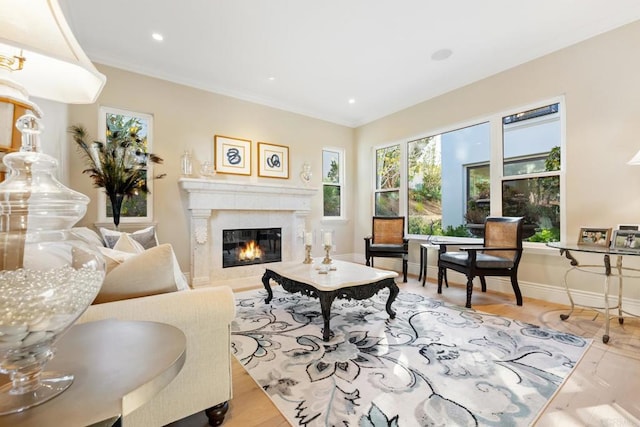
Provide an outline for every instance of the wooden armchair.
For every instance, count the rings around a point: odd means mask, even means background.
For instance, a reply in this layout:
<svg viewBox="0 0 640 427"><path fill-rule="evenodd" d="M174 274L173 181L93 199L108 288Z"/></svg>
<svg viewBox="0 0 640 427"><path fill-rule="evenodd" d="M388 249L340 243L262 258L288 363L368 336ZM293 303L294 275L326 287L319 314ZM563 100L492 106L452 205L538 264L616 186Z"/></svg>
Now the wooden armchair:
<svg viewBox="0 0 640 427"><path fill-rule="evenodd" d="M404 229L405 217L382 217L374 216L372 222L372 235L364 238L365 242L365 254L367 266L374 266L373 257L391 257L402 258L403 281L407 283L408 247L408 240L404 235Z"/></svg>
<svg viewBox="0 0 640 427"><path fill-rule="evenodd" d="M517 278L517 272L522 253L522 241L523 217L488 217L485 222L484 242L475 246L466 245L459 247L460 252L447 252L446 244L440 244L438 264L438 293L442 293L442 282L446 275L446 269L451 269L467 275L467 290L466 307L471 309L471 299L473 288L473 278L479 275L483 292L486 292L486 276L509 276L516 298L517 305L522 306L522 297Z"/></svg>

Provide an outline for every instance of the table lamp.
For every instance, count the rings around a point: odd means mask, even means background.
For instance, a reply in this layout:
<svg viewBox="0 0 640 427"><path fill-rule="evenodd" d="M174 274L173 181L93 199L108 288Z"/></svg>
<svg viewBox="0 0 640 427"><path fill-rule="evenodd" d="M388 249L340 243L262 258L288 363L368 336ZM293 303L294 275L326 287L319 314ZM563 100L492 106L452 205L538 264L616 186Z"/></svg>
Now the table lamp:
<svg viewBox="0 0 640 427"><path fill-rule="evenodd" d="M100 289L104 275L104 261L97 249L72 232L71 228L85 214L89 198L64 186L55 179L56 159L39 151L40 109L28 99L28 94L65 103L91 103L95 101L107 79L96 70L79 46L69 28L56 0L0 0L0 146L7 153L2 159L10 172L8 178L0 184L0 372L9 375L11 382L0 387L0 415L22 411L51 399L64 391L73 381L73 375L43 371L44 365L54 356L53 344L89 306ZM20 133L14 130L14 121Z"/></svg>

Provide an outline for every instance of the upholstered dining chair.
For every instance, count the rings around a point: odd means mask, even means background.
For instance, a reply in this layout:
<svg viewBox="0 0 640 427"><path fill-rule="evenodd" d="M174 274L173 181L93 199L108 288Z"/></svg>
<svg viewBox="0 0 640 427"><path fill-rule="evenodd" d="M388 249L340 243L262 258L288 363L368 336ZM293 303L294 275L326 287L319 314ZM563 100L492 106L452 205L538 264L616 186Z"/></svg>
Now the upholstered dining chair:
<svg viewBox="0 0 640 427"><path fill-rule="evenodd" d="M467 244L460 246L458 252L447 252L447 243L441 243L439 248L438 271L438 294L442 293L442 282L446 275L446 268L465 274L467 278L466 289L466 307L471 309L471 299L473 288L473 280L476 276L480 278L482 291L486 293L486 276L509 276L518 307L522 305L522 297L517 278L518 267L522 254L522 239L523 217L488 217L485 221L484 241L476 246Z"/></svg>
<svg viewBox="0 0 640 427"><path fill-rule="evenodd" d="M365 242L365 249L366 265L374 267L373 257L391 257L402 258L403 281L407 283L408 244L408 238L405 238L404 231L405 217L388 217L374 216L372 222L372 235L364 238Z"/></svg>

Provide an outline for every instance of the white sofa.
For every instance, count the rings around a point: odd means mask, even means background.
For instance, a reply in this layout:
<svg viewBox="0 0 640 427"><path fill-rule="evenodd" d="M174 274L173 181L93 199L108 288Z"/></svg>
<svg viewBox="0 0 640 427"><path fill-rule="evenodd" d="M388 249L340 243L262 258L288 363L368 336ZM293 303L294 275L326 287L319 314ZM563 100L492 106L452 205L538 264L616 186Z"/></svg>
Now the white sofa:
<svg viewBox="0 0 640 427"><path fill-rule="evenodd" d="M172 325L185 332L187 344L185 364L177 377L152 399L141 407L123 418L123 426L160 427L203 410L208 414L210 425L219 425L228 407L227 401L232 397L231 379L230 324L235 315L235 303L233 293L229 287L190 289L181 271L170 244L158 244L154 226L131 233L122 233L100 228L101 237L96 232L85 227L73 229L75 233L99 247L106 261L107 273L101 289L94 302L80 318L79 323L107 319L154 321Z"/></svg>
<svg viewBox="0 0 640 427"><path fill-rule="evenodd" d="M80 318L79 323L112 318L124 320L139 320L163 322L177 327L185 333L187 344L185 364L176 378L146 404L123 418L122 426L159 427L201 411L206 411L211 425L219 425L226 411L226 403L232 398L230 340L230 324L235 314L235 306L233 294L230 288L222 286L166 293L92 305ZM207 409L218 406L215 410L207 411Z"/></svg>

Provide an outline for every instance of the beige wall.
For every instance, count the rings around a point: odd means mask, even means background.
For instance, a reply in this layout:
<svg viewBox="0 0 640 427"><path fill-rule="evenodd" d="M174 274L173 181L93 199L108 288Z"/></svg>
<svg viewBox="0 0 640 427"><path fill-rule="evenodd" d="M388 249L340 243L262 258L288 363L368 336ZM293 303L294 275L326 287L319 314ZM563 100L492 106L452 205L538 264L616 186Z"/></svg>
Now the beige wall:
<svg viewBox="0 0 640 427"><path fill-rule="evenodd" d="M347 221L331 225L337 230L339 254L358 254L356 260L362 259L363 237L369 233L372 213L372 147L384 143L404 141L414 136L447 130L493 113L564 95L566 102L567 156L563 161L567 172L565 206L567 216L566 233L570 241L576 239L579 226L613 226L620 223L640 223L640 168L627 166L626 162L639 149L640 83L637 73L640 68L640 21L417 105L358 128L354 129L104 66L98 68L108 76L107 84L97 103L89 106L69 106L69 124L83 123L95 136L98 110L101 105L154 114L154 152L165 159L165 164L156 170L169 175L155 183L155 215L160 240L174 244L182 270L189 271L188 216L178 186L180 154L190 148L198 161L212 160L213 135L218 134L249 139L255 142L266 141L290 146L291 165L289 185L299 185L298 174L304 161L312 162L313 186L320 188L322 146L345 147L347 159ZM549 297L549 284L558 291L550 297L564 297L559 289L567 262L554 251L544 249L525 251L521 277L527 289L524 296ZM84 166L75 150L71 150L68 161L71 187L88 195L96 195L88 177L79 173ZM321 220L321 192L313 202L313 214L309 219L309 228L327 227ZM599 291L602 285L601 278L578 276L578 286L587 291ZM248 181L278 182L272 179L257 179L255 159L252 178L217 175L217 179ZM98 213L93 202L83 222L92 225ZM414 273L418 260L417 242L411 242L411 260ZM629 289L632 298L640 299L640 289Z"/></svg>
<svg viewBox="0 0 640 427"><path fill-rule="evenodd" d="M83 124L94 137L97 133L98 110L101 105L152 114L154 118L153 152L164 159L164 164L156 167L154 173L167 173L166 178L154 181L154 216L157 223L159 240L173 245L183 271L189 271L189 222L184 198L179 190L177 181L180 177L180 158L185 149L192 150L196 161L213 160L213 136L218 134L252 140L253 164L251 177L218 174L215 179L251 182L278 183L285 185L302 185L299 174L305 161L311 162L313 175L311 187L321 188L321 151L323 146L345 148L347 160L353 159L353 129L323 121L223 96L113 68L97 65L107 77L107 83L96 104L69 106L69 124ZM268 142L289 146L290 162L290 179L257 178L257 141ZM89 177L81 174L84 165L79 153L72 149L69 156L71 188L93 197L92 202L82 224L91 225L97 220L97 210L95 200L96 190L92 188ZM353 239L350 223L331 224L338 236L337 246L341 252L350 253ZM312 202L312 214L308 219L308 227L321 228L322 202L321 190ZM353 194L353 181L347 181L347 190ZM353 205L347 201L347 212L353 212ZM197 163L193 171L200 170Z"/></svg>
<svg viewBox="0 0 640 427"><path fill-rule="evenodd" d="M614 226L621 223L640 223L640 167L627 166L626 162L640 149L640 79L638 75L640 68L640 21L467 86L363 126L356 130L356 152L359 159L356 180L359 191L356 195L356 204L361 207L355 217L354 244L359 244L359 237L367 232L372 210L371 192L365 190L372 187L371 147L388 142L405 141L412 136L453 129L458 125L489 114L562 95L566 101L566 157L563 161L566 171L566 188L565 207L567 215L566 233L569 241L577 240L578 229L582 226ZM567 263L554 251L546 255L544 251L527 251L524 256L521 278L532 285L539 284L560 285ZM576 282L587 290L601 290L602 280L584 277ZM637 286L629 286L630 296L640 296ZM417 251L411 257L416 260Z"/></svg>

